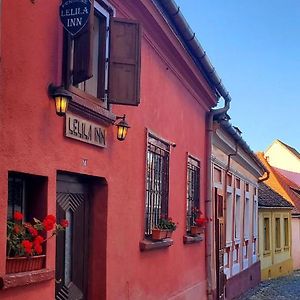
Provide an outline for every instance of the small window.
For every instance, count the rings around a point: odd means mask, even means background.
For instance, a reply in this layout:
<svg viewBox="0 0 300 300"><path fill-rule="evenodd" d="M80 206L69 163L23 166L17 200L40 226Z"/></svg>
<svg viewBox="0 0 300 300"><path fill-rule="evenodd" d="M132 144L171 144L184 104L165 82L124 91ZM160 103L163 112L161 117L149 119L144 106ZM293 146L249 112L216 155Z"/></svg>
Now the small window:
<svg viewBox="0 0 300 300"><path fill-rule="evenodd" d="M236 189L240 189L241 182L239 178L236 178Z"/></svg>
<svg viewBox="0 0 300 300"><path fill-rule="evenodd" d="M148 135L147 156L146 192L145 215L145 236L150 236L153 228L157 225L161 217L168 217L169 186L169 153L170 149L170 145L152 135Z"/></svg>
<svg viewBox="0 0 300 300"><path fill-rule="evenodd" d="M217 183L221 183L222 181L222 173L221 169L217 168L214 168L214 174L213 172L214 176L214 181Z"/></svg>
<svg viewBox="0 0 300 300"><path fill-rule="evenodd" d="M250 200L249 198L245 198L245 202L244 215L244 237L245 239L249 239L250 237Z"/></svg>
<svg viewBox="0 0 300 300"><path fill-rule="evenodd" d="M284 218L284 247L289 247L289 220L288 218Z"/></svg>
<svg viewBox="0 0 300 300"><path fill-rule="evenodd" d="M264 235L264 250L266 251L270 251L270 218L264 218L264 222L263 226L264 225L263 229Z"/></svg>
<svg viewBox="0 0 300 300"><path fill-rule="evenodd" d="M281 247L281 233L280 222L280 218L275 218L275 247L276 249L280 249Z"/></svg>
<svg viewBox="0 0 300 300"><path fill-rule="evenodd" d="M228 186L232 186L232 174L228 173L230 174L227 174L227 184Z"/></svg>
<svg viewBox="0 0 300 300"><path fill-rule="evenodd" d="M249 192L249 183L245 183L245 191L248 192Z"/></svg>
<svg viewBox="0 0 300 300"><path fill-rule="evenodd" d="M187 222L187 226L186 230L189 231L191 227L194 223L196 218L200 216L198 212L200 211L200 203L199 199L200 195L200 165L199 161L189 156L188 158L187 169Z"/></svg>
<svg viewBox="0 0 300 300"><path fill-rule="evenodd" d="M140 88L140 71L141 31L139 23L133 20L121 19L114 18L112 9L103 1L99 1L95 0L86 26L76 35L72 38L65 30L64 64L65 84L68 89L79 97L93 100L104 108L109 109L108 103L130 105L138 105L140 96L139 92Z"/></svg>

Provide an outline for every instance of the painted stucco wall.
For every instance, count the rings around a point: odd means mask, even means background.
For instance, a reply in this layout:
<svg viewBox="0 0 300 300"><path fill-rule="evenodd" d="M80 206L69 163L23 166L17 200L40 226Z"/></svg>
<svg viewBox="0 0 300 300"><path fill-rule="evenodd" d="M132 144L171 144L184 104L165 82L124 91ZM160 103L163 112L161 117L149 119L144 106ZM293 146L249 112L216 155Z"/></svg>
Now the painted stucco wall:
<svg viewBox="0 0 300 300"><path fill-rule="evenodd" d="M54 102L47 96L47 88L50 83L60 84L62 59L62 31L58 16L59 0L27 2L7 1L3 2L2 35L2 54L0 78L1 88L0 92L1 106L0 111L1 139L0 152L0 277L5 274L7 198L7 186L8 170L45 176L48 180L47 208L49 213L55 214L56 204L56 175L59 170L105 178L108 185L107 214L107 232L103 233L103 241L96 240L107 245L106 265L107 270L105 276L96 277L106 288L106 299L198 299L206 299L205 247L203 242L190 245L182 244L185 231L186 180L187 152L200 159L201 165L201 188L200 207L204 211L206 176L206 134L205 116L209 109L209 102L215 101L205 81L198 75L204 87L202 95L196 95L193 91L193 87L180 76L180 68L159 53L164 51L151 43L155 36L146 37L147 33L143 34L142 49L141 102L140 107L113 107L113 112L117 115L125 113L131 127L125 142L118 142L115 137L115 127L104 124L107 128L107 148L102 149L64 137L64 119L56 116L54 109ZM140 252L139 244L144 235L146 129L150 129L161 137L177 144L170 151L170 180L169 215L180 224L173 235L175 244L168 249ZM50 300L54 300L54 280L0 292L0 298L4 300L25 298ZM47 268L55 269L55 240L47 243ZM119 16L134 15L119 1L114 1ZM187 57L184 61L194 69L191 59ZM178 53L185 53L177 40ZM141 1L154 10L151 1ZM156 18L163 22L161 17L157 13ZM105 297L101 294L99 300Z"/></svg>
<svg viewBox="0 0 300 300"><path fill-rule="evenodd" d="M275 167L281 169L293 172L300 173L300 159L298 158L292 153L283 145L278 141L276 141L265 151L265 156L268 157L268 161L270 165Z"/></svg>
<svg viewBox="0 0 300 300"><path fill-rule="evenodd" d="M291 253L292 249L291 232L293 229L291 223L291 217L290 210L279 209L275 209L259 208L259 250L261 265L261 272L262 280L266 280L268 279L286 275L292 272L293 268L293 261ZM265 251L264 246L264 218L269 218L270 222L270 250ZM275 218L280 218L281 232L280 238L281 242L281 246L279 250L275 248ZM284 227L283 222L284 218L289 218L289 246L284 248Z"/></svg>

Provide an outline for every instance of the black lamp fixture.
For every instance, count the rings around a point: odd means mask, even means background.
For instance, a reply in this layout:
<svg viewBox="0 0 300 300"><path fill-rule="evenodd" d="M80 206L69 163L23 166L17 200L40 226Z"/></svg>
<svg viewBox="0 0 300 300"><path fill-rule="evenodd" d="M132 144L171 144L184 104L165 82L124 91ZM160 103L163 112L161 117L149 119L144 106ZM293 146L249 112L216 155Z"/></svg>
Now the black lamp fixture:
<svg viewBox="0 0 300 300"><path fill-rule="evenodd" d="M55 101L56 114L59 116L63 116L66 114L68 107L69 100L73 99L72 98L71 94L61 86L56 86L52 84L50 84L48 88L48 92L49 96L53 98Z"/></svg>
<svg viewBox="0 0 300 300"><path fill-rule="evenodd" d="M122 116L118 116L116 117L116 121L120 119L120 121L116 124L117 128L117 138L120 142L121 141L125 140L127 134L128 128L131 128L125 120L126 115L125 114Z"/></svg>

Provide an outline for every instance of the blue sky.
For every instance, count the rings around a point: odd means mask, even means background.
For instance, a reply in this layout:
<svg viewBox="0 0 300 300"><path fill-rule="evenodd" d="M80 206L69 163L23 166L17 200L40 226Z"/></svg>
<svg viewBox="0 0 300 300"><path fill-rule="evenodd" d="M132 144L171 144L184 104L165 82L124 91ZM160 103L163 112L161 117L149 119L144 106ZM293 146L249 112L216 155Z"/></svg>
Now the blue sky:
<svg viewBox="0 0 300 300"><path fill-rule="evenodd" d="M275 139L279 139L300 151L300 96L298 90L300 83L300 0L254 0L250 1L242 0L175 0L211 61L232 97L231 107L229 111L232 124L239 127L245 140L254 151L264 151Z"/></svg>

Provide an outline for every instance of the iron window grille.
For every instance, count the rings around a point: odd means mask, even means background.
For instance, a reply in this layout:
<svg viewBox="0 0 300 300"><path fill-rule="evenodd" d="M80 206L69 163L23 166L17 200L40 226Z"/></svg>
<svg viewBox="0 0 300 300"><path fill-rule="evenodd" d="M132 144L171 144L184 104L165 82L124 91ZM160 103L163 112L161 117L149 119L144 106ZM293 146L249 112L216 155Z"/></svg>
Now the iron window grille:
<svg viewBox="0 0 300 300"><path fill-rule="evenodd" d="M147 155L146 196L145 211L145 235L148 236L151 234L152 230L158 223L160 218L168 216L169 183L169 160L170 146L163 141L151 135L148 136Z"/></svg>
<svg viewBox="0 0 300 300"><path fill-rule="evenodd" d="M189 156L188 158L187 167L187 219L187 223L186 221L187 226L186 230L189 232L191 230L191 226L193 225L196 218L197 217L193 211L200 211L200 165L199 161Z"/></svg>

